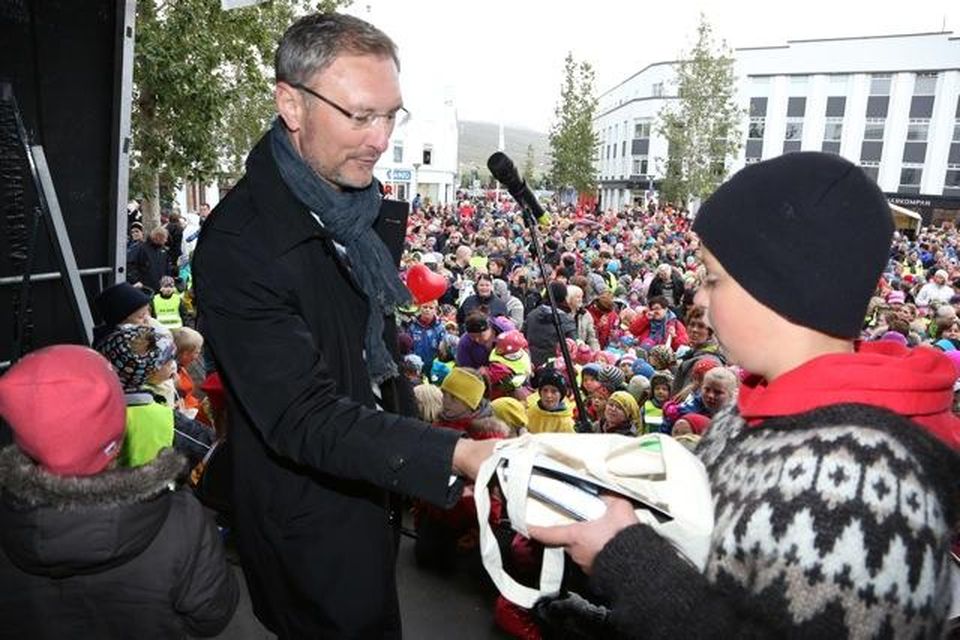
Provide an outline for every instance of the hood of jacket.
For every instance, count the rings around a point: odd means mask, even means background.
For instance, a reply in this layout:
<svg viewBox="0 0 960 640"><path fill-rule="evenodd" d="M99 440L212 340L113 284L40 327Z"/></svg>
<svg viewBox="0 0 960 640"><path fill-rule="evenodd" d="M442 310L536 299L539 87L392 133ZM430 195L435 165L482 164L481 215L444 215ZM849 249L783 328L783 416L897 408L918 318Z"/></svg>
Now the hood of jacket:
<svg viewBox="0 0 960 640"><path fill-rule="evenodd" d="M960 449L960 420L952 414L953 385L958 375L951 361L937 350L925 347L909 348L888 340L859 343L855 353L820 356L778 377L771 384L753 376L741 385L738 403L741 414L750 425L766 418L796 414L833 404L856 403L885 408L914 421L955 449Z"/></svg>
<svg viewBox="0 0 960 640"><path fill-rule="evenodd" d="M176 479L186 467L183 457L172 449L163 449L154 461L140 467L115 469L87 477L68 477L53 475L41 469L14 445L0 451L0 484L4 492L0 505L0 546L12 562L24 572L56 578L97 573L122 564L143 552L153 540L166 520Z"/></svg>

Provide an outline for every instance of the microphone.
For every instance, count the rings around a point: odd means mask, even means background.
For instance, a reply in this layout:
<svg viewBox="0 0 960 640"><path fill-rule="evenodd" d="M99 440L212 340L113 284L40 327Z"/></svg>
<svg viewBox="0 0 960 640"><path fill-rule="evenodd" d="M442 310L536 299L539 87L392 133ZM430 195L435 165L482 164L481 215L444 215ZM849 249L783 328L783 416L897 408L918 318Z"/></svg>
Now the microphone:
<svg viewBox="0 0 960 640"><path fill-rule="evenodd" d="M503 184L511 195L522 207L526 208L541 225L548 225L550 220L549 215L545 212L535 196L521 177L511 159L505 154L498 151L491 155L487 162L487 166L494 178Z"/></svg>

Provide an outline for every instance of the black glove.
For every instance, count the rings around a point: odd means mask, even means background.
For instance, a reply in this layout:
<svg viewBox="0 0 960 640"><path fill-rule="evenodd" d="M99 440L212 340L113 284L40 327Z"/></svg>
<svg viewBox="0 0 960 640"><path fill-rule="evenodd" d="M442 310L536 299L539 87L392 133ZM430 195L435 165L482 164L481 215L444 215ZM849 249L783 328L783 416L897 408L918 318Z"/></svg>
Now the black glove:
<svg viewBox="0 0 960 640"><path fill-rule="evenodd" d="M611 637L613 630L607 624L608 608L591 603L576 593L569 592L563 595L539 600L534 607L545 640L582 640Z"/></svg>

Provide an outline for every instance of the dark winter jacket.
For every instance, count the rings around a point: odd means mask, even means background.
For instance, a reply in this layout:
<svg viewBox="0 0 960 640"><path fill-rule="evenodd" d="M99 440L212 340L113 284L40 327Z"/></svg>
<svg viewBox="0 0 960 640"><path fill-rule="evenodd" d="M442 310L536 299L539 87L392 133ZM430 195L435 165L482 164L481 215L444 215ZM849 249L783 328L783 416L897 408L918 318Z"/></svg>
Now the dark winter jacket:
<svg viewBox="0 0 960 640"><path fill-rule="evenodd" d="M155 292L159 292L159 281L164 276L175 276L175 269L168 250L162 246L157 246L148 240L139 244L135 249L128 252L127 259L127 282L132 284L141 283Z"/></svg>
<svg viewBox="0 0 960 640"><path fill-rule="evenodd" d="M543 304L533 310L525 319L523 331L527 339L529 346L531 361L534 368L541 366L548 359L555 356L559 340L553 321L550 305ZM568 312L558 309L561 329L564 338L577 339L577 330L575 320Z"/></svg>
<svg viewBox="0 0 960 640"><path fill-rule="evenodd" d="M257 617L281 637L324 638L335 637L370 638L399 633L399 611L395 585L395 537L388 507L388 489L445 506L457 501L462 483L449 484L453 453L459 434L406 417L415 411L411 391L399 377L380 385L381 400L374 394L363 353L368 307L331 237L282 182L267 138L259 142L247 160L246 173L207 219L200 236L193 263L200 329L210 345L226 387L230 429L226 447L232 459L235 522L241 558ZM406 205L384 200L376 229L398 261L406 226ZM396 325L393 317L385 319L385 344L396 346ZM377 411L378 403L399 413Z"/></svg>
<svg viewBox="0 0 960 640"><path fill-rule="evenodd" d="M135 469L115 469L88 477L62 477L47 473L31 461L15 445L0 451L0 483L3 489L0 516L0 638L152 638L161 639L217 635L230 620L238 603L238 585L225 559L218 531L190 491L174 489L174 482L184 468L183 458L171 449L164 449L154 461Z"/></svg>
<svg viewBox="0 0 960 640"><path fill-rule="evenodd" d="M676 312L680 308L683 298L685 290L685 286L683 280L676 272L671 272L671 294L674 302L669 307ZM654 297L659 296L665 296L665 282L657 275L651 282L649 286L647 298L648 301Z"/></svg>
<svg viewBox="0 0 960 640"><path fill-rule="evenodd" d="M462 327L467 316L474 311L481 311L490 318L508 315L506 305L503 301L492 294L486 298L482 298L478 295L474 294L466 298L457 310L456 318L458 326Z"/></svg>

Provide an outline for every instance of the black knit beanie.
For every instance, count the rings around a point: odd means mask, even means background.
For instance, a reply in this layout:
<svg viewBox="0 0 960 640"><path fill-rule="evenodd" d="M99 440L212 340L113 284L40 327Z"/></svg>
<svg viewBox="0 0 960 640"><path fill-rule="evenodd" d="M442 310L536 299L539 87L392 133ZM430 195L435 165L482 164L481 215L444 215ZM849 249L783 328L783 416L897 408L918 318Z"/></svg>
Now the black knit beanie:
<svg viewBox="0 0 960 640"><path fill-rule="evenodd" d="M719 188L699 209L693 228L707 248L734 279L757 300L793 322L831 336L849 338L859 336L866 308L889 255L894 227L889 205L880 189L860 168L837 155L815 152L797 152L745 167Z"/></svg>
<svg viewBox="0 0 960 640"><path fill-rule="evenodd" d="M95 300L95 304L103 319L105 324L114 326L142 307L151 303L151 298L144 291L125 282L122 282L104 289Z"/></svg>

